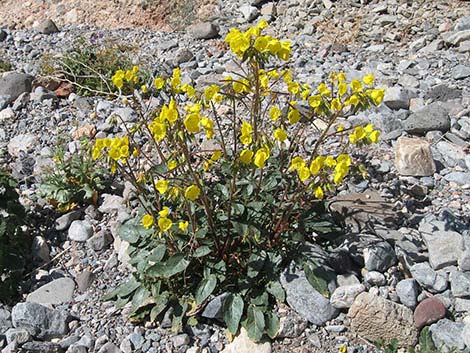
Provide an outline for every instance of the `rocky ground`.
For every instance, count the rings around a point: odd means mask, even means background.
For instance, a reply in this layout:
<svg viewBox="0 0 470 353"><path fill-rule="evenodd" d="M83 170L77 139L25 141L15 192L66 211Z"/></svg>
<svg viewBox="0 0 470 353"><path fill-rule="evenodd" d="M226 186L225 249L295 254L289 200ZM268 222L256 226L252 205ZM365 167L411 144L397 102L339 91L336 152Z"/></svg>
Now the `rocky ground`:
<svg viewBox="0 0 470 353"><path fill-rule="evenodd" d="M118 29L121 20L97 11L88 11L89 15L70 22L59 10L60 2L9 2L0 11L0 57L12 63L15 74L5 74L0 80L0 160L20 182L20 188L25 204L40 215L33 250L36 264L47 263L25 278L23 302L0 308L0 347L2 352L226 352L356 352L375 352L373 341L395 338L402 344L413 344L420 329L429 325L433 341L444 353L455 347L459 351L470 351L470 6L466 1L318 1L296 0L238 2L230 0L211 5L211 16L200 14L200 18L211 22L197 23L180 32L160 32L138 27L148 25L137 11L130 29ZM64 137L73 139L79 129L88 124L104 135L115 132L109 122L110 115L117 114L129 121L136 119L132 111L102 97L81 97L73 93L64 98L36 84L39 73L39 59L45 54L69 49L75 38L108 38L137 46L136 61L145 62L160 72L168 72L176 65L181 65L184 79L199 84L216 81L231 68L231 57L220 40L232 26L246 26L262 17L270 22L273 33L293 41L293 67L301 81L317 83L332 70L343 70L352 78L374 73L380 85L387 89L384 104L373 112L350 117L351 124L373 122L382 132L381 145L363 152L370 167L370 179L359 183L350 182L331 206L336 213L357 210L345 216L345 239L341 245L327 252L312 246L311 252L324 259L336 277L328 301L312 288L301 271L295 282L284 281L288 305L278 308L283 317L281 333L274 342L251 346L243 335L228 343L223 328L212 321L173 334L168 328L168 323L135 325L125 321L125 313L115 309L113 302L103 302L99 299L128 276L124 243L119 238L115 230L130 214L125 193L103 195L97 206L67 213L59 218L36 192L45 167L51 164L52 149ZM64 2L66 14L78 7L76 2ZM70 142L67 148L73 153L79 142ZM58 29L44 21L50 17L58 24ZM95 1L96 10L106 2Z"/></svg>

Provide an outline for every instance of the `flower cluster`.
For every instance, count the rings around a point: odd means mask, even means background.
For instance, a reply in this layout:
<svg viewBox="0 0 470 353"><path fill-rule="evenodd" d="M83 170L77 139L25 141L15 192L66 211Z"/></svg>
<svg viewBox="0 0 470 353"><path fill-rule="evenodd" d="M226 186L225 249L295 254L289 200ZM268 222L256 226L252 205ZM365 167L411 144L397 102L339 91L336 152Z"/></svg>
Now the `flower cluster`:
<svg viewBox="0 0 470 353"><path fill-rule="evenodd" d="M374 130L373 124L369 124L364 127L358 125L350 135L349 133L349 141L354 144L360 145L361 144L366 144L368 145L372 143L378 143L380 133L378 130Z"/></svg>
<svg viewBox="0 0 470 353"><path fill-rule="evenodd" d="M255 50L260 54L264 54L277 57L282 60L286 61L289 59L291 51L291 41L280 41L277 39L267 35L262 35L261 33L264 28L268 26L267 22L265 20L261 20L256 26L252 26L247 31L243 32L235 28L231 29L225 38L225 40L230 46L231 51L240 58L244 57L246 53Z"/></svg>
<svg viewBox="0 0 470 353"><path fill-rule="evenodd" d="M139 77L138 75L139 71L139 67L137 66L133 66L132 70L127 70L125 71L121 69L116 71L114 75L112 77L112 81L115 86L120 90L122 90L124 86L125 81L126 82L130 84L137 84L139 81Z"/></svg>

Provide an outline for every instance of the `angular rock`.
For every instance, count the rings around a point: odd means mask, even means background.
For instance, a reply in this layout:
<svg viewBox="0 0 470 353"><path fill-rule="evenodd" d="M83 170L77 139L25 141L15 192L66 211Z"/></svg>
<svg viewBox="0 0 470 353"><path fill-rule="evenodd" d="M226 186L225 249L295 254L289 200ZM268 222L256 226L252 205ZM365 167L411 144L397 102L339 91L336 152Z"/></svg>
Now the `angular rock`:
<svg viewBox="0 0 470 353"><path fill-rule="evenodd" d="M470 173L466 172L452 172L450 173L445 175L444 178L446 181L453 182L457 184L462 186L465 185L470 185Z"/></svg>
<svg viewBox="0 0 470 353"><path fill-rule="evenodd" d="M93 250L96 251L100 251L106 248L113 242L113 238L111 234L105 230L101 230L95 234L90 238L86 241L88 247Z"/></svg>
<svg viewBox="0 0 470 353"><path fill-rule="evenodd" d="M457 21L454 27L454 30L457 31L470 30L470 16L465 16L457 20Z"/></svg>
<svg viewBox="0 0 470 353"><path fill-rule="evenodd" d="M286 300L290 307L292 308L304 318L315 325L321 325L337 316L339 311L331 305L330 301L313 288L307 279L305 273L299 270L296 270L292 264L281 274L281 283L286 293Z"/></svg>
<svg viewBox="0 0 470 353"><path fill-rule="evenodd" d="M442 104L438 102L435 102L411 114L404 122L404 128L408 133L413 134L424 135L426 132L438 130L443 132L447 132L450 128L450 120L448 112Z"/></svg>
<svg viewBox="0 0 470 353"><path fill-rule="evenodd" d="M436 170L429 143L422 139L416 138L400 137L395 144L395 165L399 174L407 176L430 176L434 174Z"/></svg>
<svg viewBox="0 0 470 353"><path fill-rule="evenodd" d="M419 288L416 280L412 279L404 279L397 283L396 288L396 292L400 300L400 302L410 308L415 308L417 304L417 297L419 293Z"/></svg>
<svg viewBox="0 0 470 353"><path fill-rule="evenodd" d="M412 94L407 90L398 86L393 87L385 89L385 95L383 101L384 104L391 109L395 110L404 109L408 110L410 103L410 98L412 98Z"/></svg>
<svg viewBox="0 0 470 353"><path fill-rule="evenodd" d="M438 298L434 297L429 297L420 302L415 309L413 316L415 325L418 329L436 322L446 316L446 307Z"/></svg>
<svg viewBox="0 0 470 353"><path fill-rule="evenodd" d="M456 46L462 42L469 40L470 40L470 30L463 30L465 31L461 31L455 32L446 38L445 37L445 41L449 44Z"/></svg>
<svg viewBox="0 0 470 353"><path fill-rule="evenodd" d="M12 327L11 316L11 312L5 309L0 309L0 335L2 334L10 328Z"/></svg>
<svg viewBox="0 0 470 353"><path fill-rule="evenodd" d="M71 302L73 297L73 293L75 288L75 282L70 278L59 278L40 287L31 293L27 296L26 301L35 303L44 304L51 304L56 305Z"/></svg>
<svg viewBox="0 0 470 353"><path fill-rule="evenodd" d="M32 254L34 259L41 263L49 262L50 258L50 251L46 241L43 237L39 236L35 236L33 240L32 245Z"/></svg>
<svg viewBox="0 0 470 353"><path fill-rule="evenodd" d="M79 210L75 210L70 212L69 212L61 216L55 220L55 229L59 231L67 229L71 224L73 221L78 220L81 216L83 211Z"/></svg>
<svg viewBox="0 0 470 353"><path fill-rule="evenodd" d="M434 271L428 263L424 262L413 265L410 269L411 274L416 281L424 288L431 292L436 293L443 292L447 287L447 279L445 275L441 273Z"/></svg>
<svg viewBox="0 0 470 353"><path fill-rule="evenodd" d="M249 338L247 331L241 327L239 335L235 337L235 338L232 342L225 346L221 353L271 353L271 344L268 342L260 343L256 343Z"/></svg>
<svg viewBox="0 0 470 353"><path fill-rule="evenodd" d="M462 335L464 328L465 324L461 322L454 322L448 319L442 319L434 324L430 326L429 331L431 334L432 339L435 345L438 349L444 353L451 351L453 349L463 350L465 348L465 344Z"/></svg>
<svg viewBox="0 0 470 353"><path fill-rule="evenodd" d="M120 349L113 343L112 342L108 342L102 346L98 352L99 353L121 353Z"/></svg>
<svg viewBox="0 0 470 353"><path fill-rule="evenodd" d="M378 296L365 292L357 297L348 312L348 316L351 320L351 329L356 333L372 342L383 341L390 342L396 338L398 345L406 347L414 345L417 341L418 332L413 324L413 313L409 308Z"/></svg>
<svg viewBox="0 0 470 353"><path fill-rule="evenodd" d="M59 30L56 25L52 20L48 19L41 21L35 28L39 33L46 34L51 34L59 32Z"/></svg>
<svg viewBox="0 0 470 353"><path fill-rule="evenodd" d="M61 347L57 344L52 342L48 342L32 341L33 342L28 342L23 345L21 350L30 353L63 353L63 351Z"/></svg>
<svg viewBox="0 0 470 353"><path fill-rule="evenodd" d="M470 273L466 272L454 271L450 273L449 281L450 279L451 290L454 297L462 297L460 298L470 297Z"/></svg>
<svg viewBox="0 0 470 353"><path fill-rule="evenodd" d="M389 243L385 242L378 242L372 244L364 249L363 253L364 257L365 268L370 271L385 272L387 269L396 264L397 261L393 247Z"/></svg>
<svg viewBox="0 0 470 353"><path fill-rule="evenodd" d="M86 291L91 285L95 279L96 277L94 273L86 270L83 271L77 274L76 279L79 291L82 293Z"/></svg>
<svg viewBox="0 0 470 353"><path fill-rule="evenodd" d="M258 8L255 7L250 5L244 5L239 7L239 12L242 14L245 21L249 22L255 19L259 15L259 11Z"/></svg>
<svg viewBox="0 0 470 353"><path fill-rule="evenodd" d="M12 320L14 328L25 328L33 330L36 334L34 336L40 339L49 339L64 336L68 331L68 322L70 318L69 314L67 312L60 310L52 310L40 304L28 302L24 303L19 303L14 306L12 312Z"/></svg>
<svg viewBox="0 0 470 353"><path fill-rule="evenodd" d="M353 303L355 299L358 295L366 290L365 286L362 284L351 284L353 285L348 285L337 287L331 296L330 301L332 306L338 309L350 308Z"/></svg>
<svg viewBox="0 0 470 353"><path fill-rule="evenodd" d="M10 103L16 100L21 94L26 93L30 93L32 89L32 85L33 77L29 75L25 74L17 73L10 73L5 76L0 77L0 96L10 97L6 100Z"/></svg>
<svg viewBox="0 0 470 353"><path fill-rule="evenodd" d="M386 280L385 276L381 273L377 271L368 271L364 276L364 282L371 286L383 286L386 284Z"/></svg>
<svg viewBox="0 0 470 353"><path fill-rule="evenodd" d="M7 147L9 154L13 157L20 157L21 152L30 152L35 146L37 142L38 138L36 135L31 134L27 133L28 134L21 134L17 135L10 140Z"/></svg>
<svg viewBox="0 0 470 353"><path fill-rule="evenodd" d="M110 213L117 212L125 207L124 204L124 198L116 195L107 194L103 194L102 196L104 200L98 209L100 212L105 213Z"/></svg>
<svg viewBox="0 0 470 353"><path fill-rule="evenodd" d="M466 169L470 168L470 155L467 154L466 149L462 146L457 145L453 143L445 141L440 141L434 146L441 155L443 157L439 159L445 166L452 168L458 166L462 168Z"/></svg>
<svg viewBox="0 0 470 353"><path fill-rule="evenodd" d="M202 316L206 318L222 320L223 316L223 305L226 298L229 294L227 293L223 293L217 296L208 303L204 309L201 315Z"/></svg>
<svg viewBox="0 0 470 353"><path fill-rule="evenodd" d="M470 77L470 67L468 66L463 65L459 64L452 69L452 77L456 80L464 79L468 77Z"/></svg>
<svg viewBox="0 0 470 353"><path fill-rule="evenodd" d="M11 343L15 340L20 345L21 345L27 342L31 339L31 334L27 329L21 328L12 328L5 332L5 335L7 343Z"/></svg>
<svg viewBox="0 0 470 353"><path fill-rule="evenodd" d="M192 25L188 28L188 32L190 36L196 39L210 39L215 38L219 36L219 31L217 27L217 26L212 23L208 22L203 22L201 23L197 23Z"/></svg>
<svg viewBox="0 0 470 353"><path fill-rule="evenodd" d="M428 249L429 257L429 262L432 268L435 270L441 269L447 266L456 265L461 246L462 237L459 233L451 231L436 231L430 234L428 233L423 234L424 241Z"/></svg>
<svg viewBox="0 0 470 353"><path fill-rule="evenodd" d="M69 228L68 233L68 238L75 241L80 242L84 242L88 240L92 235L93 233L93 229L91 225L88 221L74 220L76 221L73 221Z"/></svg>
<svg viewBox="0 0 470 353"><path fill-rule="evenodd" d="M280 317L280 326L277 337L280 338L295 338L300 336L305 330L308 326L308 322L299 315L293 310L289 310L286 316Z"/></svg>

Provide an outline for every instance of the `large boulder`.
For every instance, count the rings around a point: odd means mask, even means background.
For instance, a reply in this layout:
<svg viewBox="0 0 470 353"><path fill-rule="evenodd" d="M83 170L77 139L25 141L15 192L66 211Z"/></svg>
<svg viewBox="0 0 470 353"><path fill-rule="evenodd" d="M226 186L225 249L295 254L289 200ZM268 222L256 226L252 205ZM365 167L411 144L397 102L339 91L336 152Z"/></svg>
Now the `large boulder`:
<svg viewBox="0 0 470 353"><path fill-rule="evenodd" d="M0 77L0 96L8 97L7 100L10 103L17 99L21 94L26 93L30 93L32 89L32 84L33 78L31 75L19 73L11 73L6 75L7 76Z"/></svg>

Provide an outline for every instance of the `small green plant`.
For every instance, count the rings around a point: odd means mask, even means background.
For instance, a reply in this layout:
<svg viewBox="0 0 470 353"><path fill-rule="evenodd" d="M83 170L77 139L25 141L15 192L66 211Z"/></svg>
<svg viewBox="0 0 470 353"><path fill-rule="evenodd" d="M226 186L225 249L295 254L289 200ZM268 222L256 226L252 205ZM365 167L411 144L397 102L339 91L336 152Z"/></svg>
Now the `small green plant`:
<svg viewBox="0 0 470 353"><path fill-rule="evenodd" d="M78 205L95 204L100 193L110 185L109 175L104 168L100 167L96 163L91 157L91 153L88 139L82 139L81 144L81 149L74 153L70 154L66 154L64 148L60 147L56 148L54 157L55 165L44 177L44 181L40 184L39 189L40 194L45 197L56 207L63 212L72 209Z"/></svg>
<svg viewBox="0 0 470 353"><path fill-rule="evenodd" d="M21 228L24 224L26 213L24 208L19 201L19 196L16 190L16 182L6 173L0 170L0 299L5 300L12 299L16 293L18 284L24 269L25 263L30 245L28 238Z"/></svg>
<svg viewBox="0 0 470 353"><path fill-rule="evenodd" d="M10 63L4 59L0 57L0 73L6 72L10 71L12 67Z"/></svg>
<svg viewBox="0 0 470 353"><path fill-rule="evenodd" d="M41 75L72 83L76 88L79 95L103 95L113 93L114 89L110 78L115 71L119 68L126 68L132 67L131 56L135 49L129 45L125 45L110 41L100 41L99 36L95 35L89 39L79 38L71 50L59 55L46 55L41 59L40 69Z"/></svg>
<svg viewBox="0 0 470 353"><path fill-rule="evenodd" d="M347 82L345 73L332 73L327 81L315 87L295 81L286 64L291 54L291 43L261 34L267 23L263 21L244 32L232 28L225 40L238 59L239 71L225 78L220 85L210 85L200 92L190 85L182 83L180 69L176 68L171 77L156 77L151 84L141 86L139 94L123 97L123 101L141 112L139 121L120 135L96 140L93 149L93 158L107 162L112 172L129 180L134 186L141 204L139 215L119 228L119 235L129 243L130 262L136 270L131 279L107 295L105 299L117 298L119 308L131 301L131 318L138 321L148 317L152 322L169 310L175 330L185 323L195 324L208 301L215 295L226 294L222 309L224 322L233 336L243 325L253 340L260 340L265 335L276 337L280 322L272 309L276 301L284 301L285 295L279 277L290 261L297 258L299 248L305 240L314 241L312 234L327 235L335 228L326 220L325 199L334 194L347 176L361 170L348 151L378 142L379 133L372 125L344 128L337 120L381 103L385 91L374 87L374 77L370 75ZM118 70L113 76L113 82L119 90L129 87L139 90L138 70L128 71ZM158 95L167 102L154 111L148 111L142 98ZM318 268L311 267L307 273L314 283ZM334 140L335 150L324 148ZM316 133L315 139L309 143L309 137Z"/></svg>
<svg viewBox="0 0 470 353"><path fill-rule="evenodd" d="M436 348L432 339L431 334L428 327L426 327L421 330L419 338L419 343L418 348L412 347L408 348L407 351L409 353L442 353L442 351ZM385 353L397 353L400 349L397 339L393 339L390 343L386 344L384 342L380 342L376 344L377 348L382 350ZM449 353L457 353L456 349L452 349Z"/></svg>

